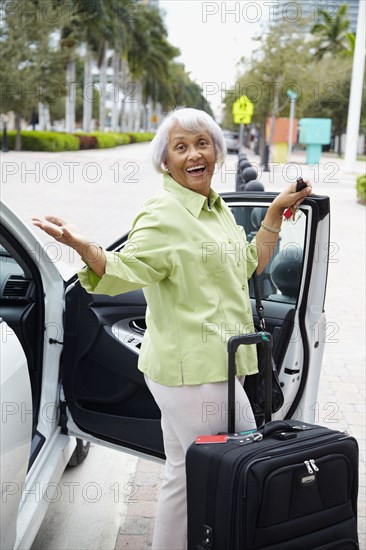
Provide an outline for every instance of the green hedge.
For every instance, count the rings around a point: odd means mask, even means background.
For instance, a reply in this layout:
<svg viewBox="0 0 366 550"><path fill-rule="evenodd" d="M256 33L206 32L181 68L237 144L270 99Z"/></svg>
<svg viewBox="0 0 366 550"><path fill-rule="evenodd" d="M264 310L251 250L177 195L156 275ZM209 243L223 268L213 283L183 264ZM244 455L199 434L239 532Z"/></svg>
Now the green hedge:
<svg viewBox="0 0 366 550"><path fill-rule="evenodd" d="M155 134L153 133L146 132L142 133L134 132L129 132L128 134L131 138L131 143L137 143L150 141L154 138Z"/></svg>
<svg viewBox="0 0 366 550"><path fill-rule="evenodd" d="M110 148L131 143L138 143L153 140L154 133L133 133L93 132L89 134L81 133L69 134L61 132L43 131L29 131L23 130L21 133L22 151L44 151L51 152L72 151L82 149L105 148ZM16 131L7 131L8 141L8 147L11 151L15 149L15 141ZM2 140L2 132L0 132L0 140Z"/></svg>
<svg viewBox="0 0 366 550"><path fill-rule="evenodd" d="M21 132L21 138L22 150L29 151L41 151L54 152L79 150L79 140L74 136L70 134L56 132L38 131L24 131ZM16 131L7 131L8 139L8 146L10 150L15 150L15 141ZM1 134L1 140L2 138L2 132Z"/></svg>
<svg viewBox="0 0 366 550"><path fill-rule="evenodd" d="M105 132L107 133L99 132L93 132L89 135L95 136L97 140L97 148L108 148L115 147L121 145L129 144L132 141L129 135L125 133L121 133Z"/></svg>
<svg viewBox="0 0 366 550"><path fill-rule="evenodd" d="M358 201L359 202L363 204L366 204L366 174L361 176L357 177L356 189Z"/></svg>

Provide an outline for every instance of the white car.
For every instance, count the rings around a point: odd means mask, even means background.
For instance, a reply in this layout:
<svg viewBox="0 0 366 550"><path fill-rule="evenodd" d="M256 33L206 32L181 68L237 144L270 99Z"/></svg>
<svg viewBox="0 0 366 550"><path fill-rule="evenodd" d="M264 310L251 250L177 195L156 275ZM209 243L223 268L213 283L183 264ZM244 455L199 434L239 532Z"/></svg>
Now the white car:
<svg viewBox="0 0 366 550"><path fill-rule="evenodd" d="M238 132L224 130L223 132L225 139L228 153L238 153L240 149L239 134Z"/></svg>
<svg viewBox="0 0 366 550"><path fill-rule="evenodd" d="M42 522L59 480L71 457L74 464L83 460L88 450L88 442L99 443L113 448L164 459L159 411L136 365L144 332L146 303L141 290L113 297L86 294L75 276L66 283L35 232L22 223L6 206L2 204L0 229L1 383L1 549L30 548ZM276 253L260 279L267 329L273 334L273 351L285 400L282 408L273 418L296 418L313 423L325 339L324 303L327 277L329 233L329 198L313 195L304 201L296 220L284 222ZM232 209L238 224L243 225L249 238L253 237L275 193L247 193L222 194ZM117 250L124 246L126 235L109 248ZM256 318L254 299L252 298L253 313Z"/></svg>

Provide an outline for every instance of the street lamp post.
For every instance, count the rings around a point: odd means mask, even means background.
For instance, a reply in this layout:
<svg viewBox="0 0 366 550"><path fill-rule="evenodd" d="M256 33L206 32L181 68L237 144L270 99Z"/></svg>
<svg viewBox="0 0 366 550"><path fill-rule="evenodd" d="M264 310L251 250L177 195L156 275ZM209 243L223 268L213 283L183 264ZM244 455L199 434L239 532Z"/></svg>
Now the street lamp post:
<svg viewBox="0 0 366 550"><path fill-rule="evenodd" d="M348 116L346 136L345 159L344 167L346 171L353 171L357 155L357 144L359 132L362 99L363 81L365 62L366 8L366 4L365 0L359 1L358 16L358 21L357 25L355 49L353 61L353 66Z"/></svg>
<svg viewBox="0 0 366 550"><path fill-rule="evenodd" d="M2 152L7 152L9 151L8 146L7 127L7 124L4 116L3 120L3 124L2 141Z"/></svg>
<svg viewBox="0 0 366 550"><path fill-rule="evenodd" d="M243 146L244 144L244 127L243 123L240 123L239 130L239 141L240 151Z"/></svg>
<svg viewBox="0 0 366 550"><path fill-rule="evenodd" d="M288 96L290 100L290 112L289 127L288 146L288 150L287 161L290 162L291 160L293 141L293 127L295 112L296 101L297 97L298 97L296 92L291 89L287 90L287 96Z"/></svg>

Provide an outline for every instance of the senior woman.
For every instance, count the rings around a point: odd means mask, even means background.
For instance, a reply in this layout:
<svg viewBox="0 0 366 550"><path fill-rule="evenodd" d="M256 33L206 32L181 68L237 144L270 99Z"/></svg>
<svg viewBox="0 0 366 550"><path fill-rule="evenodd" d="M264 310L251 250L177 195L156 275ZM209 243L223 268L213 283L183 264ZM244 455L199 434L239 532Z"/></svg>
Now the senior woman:
<svg viewBox="0 0 366 550"><path fill-rule="evenodd" d="M222 131L210 116L202 111L184 108L171 112L161 125L152 143L152 157L156 169L165 174L163 190L161 194L147 201L135 220L127 242L129 246L119 253L107 252L90 241L71 225L56 217L47 216L45 220L33 218L34 224L79 253L87 266L77 275L87 292L114 295L143 287L147 305L146 322L147 328L142 345L138 365L160 409L166 461L164 482L160 493L152 548L156 550L182 550L186 548L186 509L185 452L197 434L214 434L227 428L227 339L234 334L254 331L248 291L248 280L255 269L260 273L266 265L276 244L285 208L299 205L311 191L311 187L295 193L295 183L280 193L270 205L254 242L248 244L243 229L239 228L226 204L210 186L215 167L224 163L226 148ZM236 427L237 431L255 428L255 420L242 384L244 375L255 373L257 369L255 348L246 346L239 349L237 357L236 403L237 409Z"/></svg>

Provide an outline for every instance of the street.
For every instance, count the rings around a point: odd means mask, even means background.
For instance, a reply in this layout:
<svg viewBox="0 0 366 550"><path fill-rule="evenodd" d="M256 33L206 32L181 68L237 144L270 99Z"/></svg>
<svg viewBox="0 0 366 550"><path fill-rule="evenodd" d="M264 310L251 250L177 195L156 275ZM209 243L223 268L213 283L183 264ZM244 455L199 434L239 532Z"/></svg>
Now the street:
<svg viewBox="0 0 366 550"><path fill-rule="evenodd" d="M262 173L259 178L267 190L280 190L300 175L313 181L314 193L329 195L331 199L331 238L328 282L325 308L327 319L327 337L318 400L314 405L316 422L330 427L348 431L357 438L360 447L359 518L360 548L365 548L365 317L365 207L357 203L355 190L356 174L343 173L343 160L324 154L320 166L305 166L303 152L295 152L292 165L271 166L271 172ZM30 217L52 213L72 222L94 241L106 246L128 231L132 221L144 201L159 191L162 177L155 173L148 158L148 144L134 144L113 149L60 153L10 152L2 155L2 200L31 226ZM67 480L76 479L81 483L94 482L102 487L103 498L96 504L72 502L66 498L51 506L41 529L33 545L32 550L110 549L119 548L150 549L155 497L160 481L161 469L160 465L106 449L92 447L85 464L65 472ZM235 155L229 155L222 171L215 174L212 186L219 192L235 190ZM117 481L120 487L136 482L138 503L122 498L115 499L108 488ZM64 249L62 253L64 274L70 275L82 264ZM131 516L149 519L142 526L131 520ZM358 175L364 171L364 162L357 165ZM248 151L249 157L258 162L258 158ZM146 498L147 487L155 488ZM139 465L138 478L134 477Z"/></svg>

